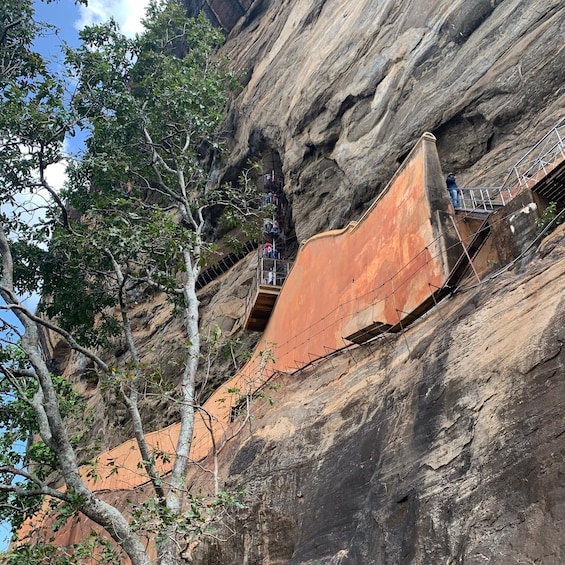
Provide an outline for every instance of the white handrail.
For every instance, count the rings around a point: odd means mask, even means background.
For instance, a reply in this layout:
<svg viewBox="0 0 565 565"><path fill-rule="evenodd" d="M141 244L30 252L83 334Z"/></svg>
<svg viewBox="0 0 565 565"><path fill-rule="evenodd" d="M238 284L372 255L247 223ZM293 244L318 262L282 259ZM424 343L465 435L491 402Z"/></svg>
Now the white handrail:
<svg viewBox="0 0 565 565"><path fill-rule="evenodd" d="M565 161L565 115L557 123L552 129L523 156L511 169L500 187L459 187L461 208L466 210L485 211L491 211L495 208L506 204L524 190L533 187L537 181L549 173L558 162Z"/></svg>
<svg viewBox="0 0 565 565"><path fill-rule="evenodd" d="M522 189L531 187L536 182L538 174L542 171L545 175L558 160L565 160L565 117L562 117L552 129L525 154L513 167L502 184L502 187L516 186L516 182Z"/></svg>

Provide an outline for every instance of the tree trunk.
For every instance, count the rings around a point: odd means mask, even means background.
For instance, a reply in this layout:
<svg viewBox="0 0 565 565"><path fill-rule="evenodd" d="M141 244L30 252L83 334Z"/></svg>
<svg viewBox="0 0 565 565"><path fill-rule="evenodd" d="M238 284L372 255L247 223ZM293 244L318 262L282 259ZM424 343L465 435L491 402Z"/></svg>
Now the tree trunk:
<svg viewBox="0 0 565 565"><path fill-rule="evenodd" d="M200 268L192 266L193 258L189 250L184 250L183 254L187 272L187 279L183 287L183 296L185 304L185 318L186 337L189 343L187 360L184 368L181 387L180 417L181 419L179 436L166 501L166 505L169 512L174 515L181 513L186 490L186 477L193 434L195 409L194 405L195 383L200 355L199 310L199 301L196 294L196 281ZM176 562L178 547L175 540L176 528L174 523L165 529L157 542L158 550L158 565L170 565Z"/></svg>
<svg viewBox="0 0 565 565"><path fill-rule="evenodd" d="M19 306L13 311L26 331L21 340L21 346L27 355L38 382L39 390L32 403L35 411L42 439L57 455L58 467L65 481L67 492L77 494L82 500L79 510L105 529L130 558L133 565L152 565L141 541L131 528L128 521L117 509L94 496L82 479L75 453L70 441L65 424L60 413L58 399L49 370L41 353L38 326L20 305L14 292L13 279L13 264L10 245L0 224L0 254L2 258L2 271L0 293L7 305Z"/></svg>

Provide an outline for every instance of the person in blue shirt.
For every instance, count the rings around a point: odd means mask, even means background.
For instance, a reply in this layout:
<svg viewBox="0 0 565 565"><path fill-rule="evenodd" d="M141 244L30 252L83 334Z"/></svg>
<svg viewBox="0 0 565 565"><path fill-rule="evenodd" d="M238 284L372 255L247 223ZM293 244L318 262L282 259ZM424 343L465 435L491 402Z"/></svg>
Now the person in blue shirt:
<svg viewBox="0 0 565 565"><path fill-rule="evenodd" d="M454 173L449 173L446 179L446 185L451 197L453 205L455 209L459 209L460 207L459 190L456 181L456 177Z"/></svg>

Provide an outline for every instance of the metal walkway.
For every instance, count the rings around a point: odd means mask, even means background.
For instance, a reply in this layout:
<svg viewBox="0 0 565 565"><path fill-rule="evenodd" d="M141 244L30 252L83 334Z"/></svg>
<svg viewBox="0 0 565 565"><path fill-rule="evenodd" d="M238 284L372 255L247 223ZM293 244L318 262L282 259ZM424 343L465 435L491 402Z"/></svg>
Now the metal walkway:
<svg viewBox="0 0 565 565"><path fill-rule="evenodd" d="M511 169L500 187L484 187L460 188L461 196L461 209L466 212L483 213L489 213L505 205L512 199L525 190L530 189L544 198L549 202L556 201L565 204L565 117L562 117L552 129L525 154Z"/></svg>
<svg viewBox="0 0 565 565"><path fill-rule="evenodd" d="M239 251L234 251L221 258L220 260L202 271L199 276L196 283L196 290L199 290L232 268L236 264L244 258L251 252L259 247L259 243L255 241L247 241Z"/></svg>

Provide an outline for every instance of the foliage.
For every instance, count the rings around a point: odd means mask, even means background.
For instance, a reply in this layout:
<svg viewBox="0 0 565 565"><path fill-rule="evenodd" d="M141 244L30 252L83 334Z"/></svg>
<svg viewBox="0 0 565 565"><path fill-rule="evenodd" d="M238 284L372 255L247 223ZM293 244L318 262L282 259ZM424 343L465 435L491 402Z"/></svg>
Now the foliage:
<svg viewBox="0 0 565 565"><path fill-rule="evenodd" d="M179 227L170 214L157 207L145 211L141 213L134 200L118 197L107 199L105 209L93 208L83 214L78 222L74 223L72 231L59 229L49 243L49 253L44 256L41 266L44 295L50 298L42 304L43 311L51 318L56 318L65 329L73 331L80 343L95 346L109 345L111 338L122 333L113 313L113 309L119 306L120 288L122 284L115 275L114 261L120 264L123 275L130 278L130 291L150 272L153 281L165 288L174 288L176 284L175 273L182 269L181 250L190 239L190 234Z"/></svg>
<svg viewBox="0 0 565 565"><path fill-rule="evenodd" d="M61 160L64 136L72 132L77 124L75 117L66 103L67 75L52 73L47 62L32 46L36 37L56 31L50 26L35 20L32 0L3 0L0 9L0 167L3 189L0 195L0 203L15 203L15 196L23 191L44 188L45 179L41 176L48 166ZM14 228L18 218L11 218L10 227ZM77 0L76 3L85 3L85 0Z"/></svg>
<svg viewBox="0 0 565 565"><path fill-rule="evenodd" d="M129 285L151 284L168 293L170 299L177 302L180 296L179 274L191 269L196 277L216 246L206 227L217 208L235 225L246 225L255 189L250 184L215 188L208 185L205 155L219 154L221 139L217 131L229 91L235 79L213 52L223 38L203 16L188 23L179 4L154 2L149 6L145 33L131 40L123 36L114 21L85 29L81 34L83 44L78 50L67 50L67 61L79 83L73 99L74 110L91 133L87 141L87 151L81 161L71 166L68 186L62 197L81 217L72 230L58 229L50 243L50 254L40 264L45 295L51 300L43 306L50 317L56 317L63 327L76 333L81 343L103 345L118 332L107 312L118 304L116 288L120 284L111 274L114 261L119 264ZM64 226L66 219L55 207L50 213ZM92 329L98 316L105 319L94 334ZM174 211L181 213L180 224Z"/></svg>
<svg viewBox="0 0 565 565"><path fill-rule="evenodd" d="M234 492L222 490L211 496L197 496L189 493L187 497L186 508L181 514L175 515L162 511L158 499L149 497L133 509L132 516L137 530L153 537L158 536L165 530L167 525L174 524L178 532L185 542L197 541L203 536L213 536L218 528L223 524L225 517L245 508L243 500L244 493L240 490Z"/></svg>
<svg viewBox="0 0 565 565"><path fill-rule="evenodd" d="M84 29L78 50L66 49L66 72L58 74L30 47L41 26L34 21L31 2L9 0L0 7L0 64L3 72L0 99L0 166L3 188L0 203L10 205L0 217L1 308L13 312L20 323L12 325L14 343L0 349L0 423L7 431L0 445L0 515L11 519L16 527L38 510L44 497L51 497L56 529L80 511L98 523L128 555L134 565L149 563L147 552L129 519L90 491L80 474L75 449L78 438L67 429L82 404L65 380L50 373L41 337L46 327L87 360L126 405L142 457L141 465L154 489L154 521L158 525L157 546L159 563L173 563L179 551L175 539L189 532L202 532L211 515L233 503L229 497L205 505L186 492L185 478L192 436L196 373L201 356L196 280L214 247L218 230L236 228L247 234L247 219L256 216L257 193L248 175L238 186L218 186L207 179L211 165L222 160L223 136L219 128L234 78L216 52L223 38L203 17L188 21L179 2L151 1L144 24L146 31L131 40L123 35L114 21ZM141 363L130 320L140 291L150 288L165 293L185 320L186 356L176 397L182 427L166 489L156 464L171 457L147 445L139 404L142 387L156 377L153 369ZM46 167L64 161L63 143L78 127L87 132L86 148L80 159L70 163L68 184L60 194L45 180ZM86 544L67 552L41 545L17 547L11 563L34 562L72 563L88 553ZM99 353L118 339L126 344L128 364L121 368L109 367ZM20 302L17 293L41 290L40 316L30 311ZM55 473L65 481L65 489L55 490L50 485ZM95 460L88 471L91 479L98 474ZM68 85L77 84L71 95ZM14 446L26 442L25 450Z"/></svg>
<svg viewBox="0 0 565 565"><path fill-rule="evenodd" d="M547 226L551 224L553 229L554 229L563 222L563 212L558 212L557 206L557 202L553 201L545 208L542 216L536 220L536 225L537 229L540 233L545 230Z"/></svg>
<svg viewBox="0 0 565 565"><path fill-rule="evenodd" d="M111 545L109 541L95 531L91 531L90 535L83 541L68 547L59 547L50 542L37 541L33 543L22 543L17 545L8 553L1 555L4 565L78 565L95 556L98 565L113 565L120 562L120 556L116 548Z"/></svg>

